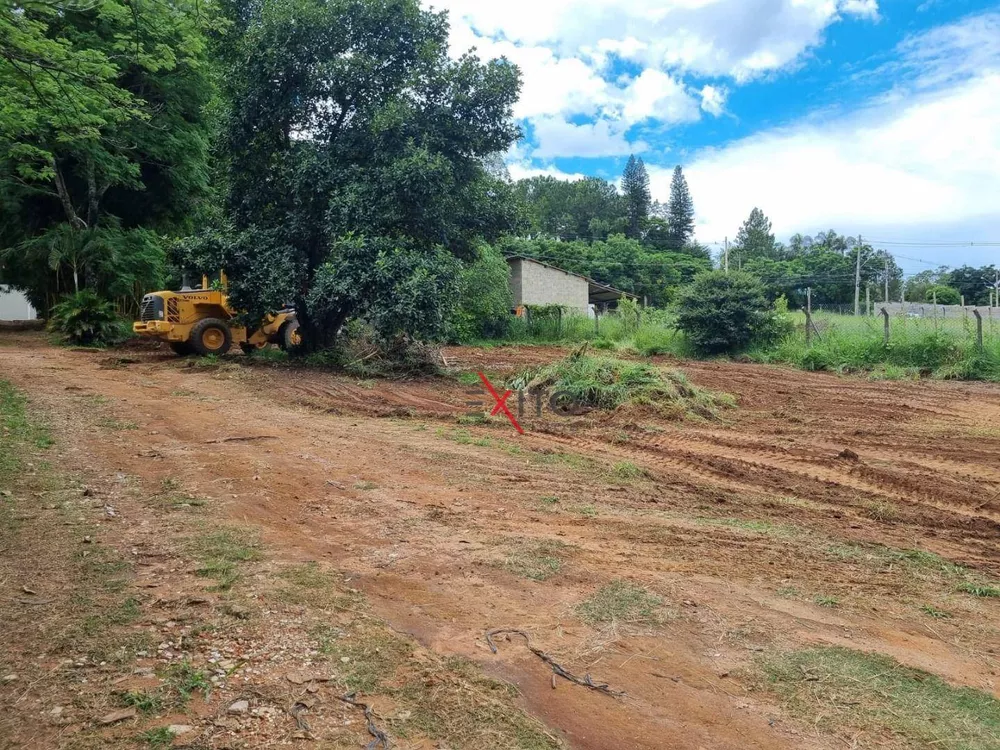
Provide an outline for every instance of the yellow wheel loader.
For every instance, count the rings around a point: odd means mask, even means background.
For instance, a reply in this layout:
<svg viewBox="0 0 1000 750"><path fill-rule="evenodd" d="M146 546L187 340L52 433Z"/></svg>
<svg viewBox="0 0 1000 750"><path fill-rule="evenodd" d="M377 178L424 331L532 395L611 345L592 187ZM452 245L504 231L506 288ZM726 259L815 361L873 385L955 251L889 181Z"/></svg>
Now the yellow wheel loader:
<svg viewBox="0 0 1000 750"><path fill-rule="evenodd" d="M275 343L287 350L294 349L302 342L294 309L285 309L267 315L256 330L251 331L236 321L238 312L231 308L228 301L226 275L220 272L219 284L210 288L207 276L203 276L201 289L189 289L186 283L180 291L160 291L145 295L140 305L140 320L133 324L133 333L166 341L174 352L180 355L225 355L236 343L246 352Z"/></svg>

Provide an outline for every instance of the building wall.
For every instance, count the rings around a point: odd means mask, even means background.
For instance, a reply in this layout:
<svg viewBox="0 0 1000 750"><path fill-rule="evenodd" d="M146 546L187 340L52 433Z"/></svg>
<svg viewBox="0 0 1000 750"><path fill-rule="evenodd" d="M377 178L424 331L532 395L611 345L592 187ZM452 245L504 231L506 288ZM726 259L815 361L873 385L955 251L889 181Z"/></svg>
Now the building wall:
<svg viewBox="0 0 1000 750"><path fill-rule="evenodd" d="M522 259L511 261L511 287L516 305L542 305L559 304L586 314L589 309L589 283L581 277Z"/></svg>
<svg viewBox="0 0 1000 750"><path fill-rule="evenodd" d="M33 320L37 318L37 314L25 296L20 292L13 290L8 290L4 287L0 286L0 321Z"/></svg>

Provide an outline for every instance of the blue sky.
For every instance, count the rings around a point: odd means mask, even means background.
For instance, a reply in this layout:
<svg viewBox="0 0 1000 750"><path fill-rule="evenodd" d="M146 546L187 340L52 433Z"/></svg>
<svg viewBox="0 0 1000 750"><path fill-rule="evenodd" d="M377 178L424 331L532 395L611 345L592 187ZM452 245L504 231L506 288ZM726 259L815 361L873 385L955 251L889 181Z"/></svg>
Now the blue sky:
<svg viewBox="0 0 1000 750"><path fill-rule="evenodd" d="M919 245L891 245L909 274L937 264L1000 263L1000 247L951 247L933 243L1000 240L1000 3L980 0L530 0L426 0L426 5L450 12L454 55L475 46L482 57L506 56L521 67L525 84L516 113L527 135L506 157L513 177L548 174L572 178L590 174L616 180L630 152L642 156L650 172L655 197L665 200L674 164L684 166L696 205L699 241L713 244L733 235L752 208L759 205L772 220L779 239L830 229L874 239Z"/></svg>

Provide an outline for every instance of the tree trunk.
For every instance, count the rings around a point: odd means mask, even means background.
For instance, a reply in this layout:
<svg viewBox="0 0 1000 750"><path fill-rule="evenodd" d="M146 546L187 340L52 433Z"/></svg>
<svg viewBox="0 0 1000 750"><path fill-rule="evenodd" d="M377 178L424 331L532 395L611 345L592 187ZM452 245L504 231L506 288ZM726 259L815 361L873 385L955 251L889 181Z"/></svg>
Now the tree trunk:
<svg viewBox="0 0 1000 750"><path fill-rule="evenodd" d="M57 162L53 159L51 163L55 174L55 182L58 194L68 221L70 225L77 229L83 229L87 227L87 223L79 216L74 208L63 177Z"/></svg>
<svg viewBox="0 0 1000 750"><path fill-rule="evenodd" d="M96 182L95 170L92 157L88 157L86 170L87 174L87 196L88 200L87 207L87 222L89 226L93 227L97 225L98 205L99 197Z"/></svg>

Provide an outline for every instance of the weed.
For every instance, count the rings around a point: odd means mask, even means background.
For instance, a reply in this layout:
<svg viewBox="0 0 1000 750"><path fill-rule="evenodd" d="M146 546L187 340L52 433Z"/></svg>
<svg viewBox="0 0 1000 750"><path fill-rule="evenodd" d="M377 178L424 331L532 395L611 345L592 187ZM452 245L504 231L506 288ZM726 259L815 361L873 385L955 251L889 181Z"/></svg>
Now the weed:
<svg viewBox="0 0 1000 750"><path fill-rule="evenodd" d="M941 619L949 619L953 617L951 613L937 608L928 604L923 604L919 609L926 614L934 618Z"/></svg>
<svg viewBox="0 0 1000 750"><path fill-rule="evenodd" d="M960 584L958 588L959 591L970 594L977 597L988 598L1000 598L1000 587L993 586L985 584L969 582L968 581Z"/></svg>
<svg viewBox="0 0 1000 750"><path fill-rule="evenodd" d="M761 686L773 692L795 713L831 732L847 735L855 746L884 746L887 733L907 747L945 748L949 750L995 750L1000 732L1000 702L989 694L969 688L951 686L936 676L920 670L906 667L888 656L864 653L841 647L822 647L781 654L766 659L761 663L764 680Z"/></svg>
<svg viewBox="0 0 1000 750"><path fill-rule="evenodd" d="M260 545L255 533L247 529L231 528L224 528L202 535L193 541L190 548L200 561L200 565L196 570L197 575L214 579L216 583L216 589L223 591L230 589L240 578L239 564L256 560L260 558Z"/></svg>
<svg viewBox="0 0 1000 750"><path fill-rule="evenodd" d="M158 750L171 747L175 738L167 727L160 727L145 731L139 735L139 741L152 750Z"/></svg>
<svg viewBox="0 0 1000 750"><path fill-rule="evenodd" d="M176 694L181 704L186 704L196 692L200 691L206 700L212 689L212 685L205 671L195 669L188 660L170 665L167 671L167 683Z"/></svg>
<svg viewBox="0 0 1000 750"><path fill-rule="evenodd" d="M814 603L822 607L835 608L839 606L840 600L836 597L824 595L818 595L814 597Z"/></svg>
<svg viewBox="0 0 1000 750"><path fill-rule="evenodd" d="M121 704L126 707L133 707L143 714L149 714L158 712L163 709L163 700L161 695L144 691L127 691L118 694L118 698Z"/></svg>
<svg viewBox="0 0 1000 750"><path fill-rule="evenodd" d="M544 510L553 511L557 508L554 507L560 503L560 498L555 496L544 496L539 499L541 506Z"/></svg>
<svg viewBox="0 0 1000 750"><path fill-rule="evenodd" d="M353 484L354 489L365 491L370 491L378 488L378 485L376 483L369 481L360 481Z"/></svg>
<svg viewBox="0 0 1000 750"><path fill-rule="evenodd" d="M457 419L457 423L463 425L483 425L488 424L489 421L485 414L466 414L464 415L460 415Z"/></svg>
<svg viewBox="0 0 1000 750"><path fill-rule="evenodd" d="M793 586L782 586L775 591L777 595L783 598L798 598L802 596L802 591Z"/></svg>
<svg viewBox="0 0 1000 750"><path fill-rule="evenodd" d="M623 580L616 580L597 591L594 595L577 606L576 611L582 620L591 625L615 623L638 624L656 624L660 622L658 611L663 601L645 589Z"/></svg>
<svg viewBox="0 0 1000 750"><path fill-rule="evenodd" d="M579 506L574 509L576 512L586 517L592 518L597 516L597 512L596 508L592 505L588 504L589 505Z"/></svg>
<svg viewBox="0 0 1000 750"><path fill-rule="evenodd" d="M483 384L477 372L461 372L456 375L456 379L460 384L470 386L479 386Z"/></svg>
<svg viewBox="0 0 1000 750"><path fill-rule="evenodd" d="M162 479L161 483L161 489L163 493L172 493L180 490L180 482L174 478L170 477Z"/></svg>

